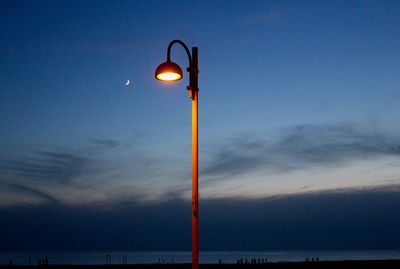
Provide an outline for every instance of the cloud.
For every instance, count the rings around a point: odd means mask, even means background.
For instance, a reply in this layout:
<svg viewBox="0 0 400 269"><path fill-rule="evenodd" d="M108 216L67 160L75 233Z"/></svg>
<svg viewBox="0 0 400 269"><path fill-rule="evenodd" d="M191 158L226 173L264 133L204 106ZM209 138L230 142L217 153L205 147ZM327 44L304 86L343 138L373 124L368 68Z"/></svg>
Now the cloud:
<svg viewBox="0 0 400 269"><path fill-rule="evenodd" d="M397 245L400 234L395 227L400 218L396 207L400 205L399 192L399 184L386 187L354 190L331 191L312 193L303 193L295 195L287 195L270 198L254 199L211 199L202 202L203 227L206 226L203 236L203 243L215 250L225 249L229 250L246 249L256 249L260 250L273 249L369 249L378 249Z"/></svg>
<svg viewBox="0 0 400 269"><path fill-rule="evenodd" d="M85 139L81 145L67 148L51 148L21 152L16 152L12 154L0 154L0 207L13 205L26 204L60 203L65 204L101 204L111 206L122 201L138 202L165 201L184 195L190 187L190 180L185 184L178 182L183 178L190 178L189 172L190 168L181 171L179 164L172 156L167 161L157 153L142 147L144 136L140 134L123 142L109 139Z"/></svg>
<svg viewBox="0 0 400 269"><path fill-rule="evenodd" d="M355 124L339 124L332 126L316 126L308 125L298 126L290 130L275 147L275 151L284 153L290 155L309 163L334 163L346 161L355 158L373 157L384 155L400 155L400 139L386 135L373 130L364 130Z"/></svg>
<svg viewBox="0 0 400 269"><path fill-rule="evenodd" d="M32 152L30 155L18 160L1 160L1 167L6 170L6 172L18 177L24 177L32 180L47 181L54 181L65 182L69 181L83 173L87 172L87 167L91 161L89 157L82 154L60 151L41 151L37 152Z"/></svg>
<svg viewBox="0 0 400 269"><path fill-rule="evenodd" d="M274 195L342 188L353 188L359 186L390 184L399 183L400 143L397 133L380 131L370 125L352 124L338 124L334 125L302 125L280 130L278 136L262 137L258 134L242 135L217 141L214 145L202 146L200 178L201 193L203 198L242 197L268 197ZM0 156L0 205L56 203L67 204L106 204L110 206L123 201L144 202L163 202L178 198L191 199L190 167L182 167L183 163L173 152L167 156L146 150L145 141L141 140L128 141L129 143L108 139L87 139L79 149L62 149L58 148L34 150L18 156Z"/></svg>
<svg viewBox="0 0 400 269"><path fill-rule="evenodd" d="M3 156L0 159L0 171L1 169L0 183L3 187L0 191L0 205L6 205L22 203L30 203L34 204L49 203L76 202L94 199L95 195L89 191L85 191L95 181L102 178L102 174L108 169L114 170L112 165L105 165L102 155L110 146L99 148L98 143L90 142L83 149L77 150L54 149L50 150L41 150L26 152L19 156ZM83 200L84 192L85 192L87 197Z"/></svg>
<svg viewBox="0 0 400 269"><path fill-rule="evenodd" d="M95 145L96 145L101 149L112 149L117 147L121 145L122 144L118 141L110 139L100 139L90 138L89 141L90 141Z"/></svg>
<svg viewBox="0 0 400 269"><path fill-rule="evenodd" d="M200 208L201 250L242 250L327 249L398 249L400 245L400 232L398 228L400 200L400 189L398 185L383 188L291 195L265 199L202 199ZM112 209L95 206L68 206L61 204L49 204L33 207L0 208L1 219L0 224L0 251L100 250L189 250L191 241L190 200L173 199L164 203L154 204L122 203Z"/></svg>
<svg viewBox="0 0 400 269"><path fill-rule="evenodd" d="M141 151L137 141L130 139L125 143L114 140L102 139L87 139L81 148L69 149L55 148L43 150L34 150L15 156L0 156L0 186L0 207L27 203L36 204L48 203L77 204L106 204L110 205L123 201L149 201L171 199L178 197L188 189L190 185L176 184L183 175L177 166L171 168L170 162L177 163L173 159L163 160L151 151Z"/></svg>
<svg viewBox="0 0 400 269"><path fill-rule="evenodd" d="M386 156L400 156L400 139L396 136L380 132L372 127L346 123L333 125L301 125L285 129L276 140L256 137L251 134L234 138L218 145L211 152L207 158L209 160L202 171L203 175L221 177L221 175L231 175L244 174L252 170L262 169L268 172L281 173L306 169L318 166L341 166L355 160L371 159Z"/></svg>
<svg viewBox="0 0 400 269"><path fill-rule="evenodd" d="M26 185L16 183L4 182L0 182L0 185L2 189L12 193L17 193L21 196L30 196L36 198L36 199L31 200L31 202L35 201L39 203L48 202L49 202L54 205L59 204L59 201L55 198L47 193L35 188L30 187ZM10 204L12 204L16 202L16 201L9 201ZM20 197L16 197L16 200L18 200Z"/></svg>

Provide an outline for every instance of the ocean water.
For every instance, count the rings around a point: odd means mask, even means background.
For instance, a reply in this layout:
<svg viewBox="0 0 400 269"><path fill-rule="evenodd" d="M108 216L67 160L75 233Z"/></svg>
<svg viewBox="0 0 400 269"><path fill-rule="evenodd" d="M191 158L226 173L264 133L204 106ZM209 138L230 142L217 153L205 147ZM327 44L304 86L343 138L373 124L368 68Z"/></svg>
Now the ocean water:
<svg viewBox="0 0 400 269"><path fill-rule="evenodd" d="M143 252L134 251L94 252L84 252L26 252L0 253L0 265L7 265L11 260L18 265L36 265L41 260L47 259L49 264L124 264L122 263L135 264L168 263L191 263L191 251L183 252L153 252L149 251ZM337 251L331 250L329 251L232 251L226 252L220 251L206 252L208 251L200 252L200 263L218 263L220 258L223 263L236 263L237 259L249 260L254 259L265 259L269 262L292 261L303 261L307 258L311 259L318 257L319 261L352 260L370 260L377 259L381 260L388 259L400 259L400 250L344 250Z"/></svg>

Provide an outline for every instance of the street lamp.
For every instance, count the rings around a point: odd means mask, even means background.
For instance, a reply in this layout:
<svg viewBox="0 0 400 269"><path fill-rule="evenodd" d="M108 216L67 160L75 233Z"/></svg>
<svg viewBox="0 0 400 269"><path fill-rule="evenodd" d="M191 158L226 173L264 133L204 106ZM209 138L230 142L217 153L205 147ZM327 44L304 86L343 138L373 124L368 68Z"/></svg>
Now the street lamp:
<svg viewBox="0 0 400 269"><path fill-rule="evenodd" d="M155 78L161 81L167 82L171 82L179 80L183 77L182 69L175 63L171 61L170 56L171 49L174 44L180 44L186 51L189 61L189 66L187 70L189 73L189 85L187 89L189 92L189 96L192 101L192 269L198 269L199 260L198 211L198 90L198 47L192 47L192 53L190 53L189 48L180 40L174 40L170 42L167 51L167 61L158 66L155 72Z"/></svg>

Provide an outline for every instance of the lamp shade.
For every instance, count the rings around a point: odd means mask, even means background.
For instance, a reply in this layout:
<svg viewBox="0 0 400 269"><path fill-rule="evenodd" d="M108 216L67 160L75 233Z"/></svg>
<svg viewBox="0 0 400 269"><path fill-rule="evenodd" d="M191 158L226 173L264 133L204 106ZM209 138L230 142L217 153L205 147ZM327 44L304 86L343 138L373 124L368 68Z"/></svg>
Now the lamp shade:
<svg viewBox="0 0 400 269"><path fill-rule="evenodd" d="M168 82L180 80L183 76L182 69L175 63L170 61L166 61L158 66L155 72L155 78L161 81L164 81Z"/></svg>

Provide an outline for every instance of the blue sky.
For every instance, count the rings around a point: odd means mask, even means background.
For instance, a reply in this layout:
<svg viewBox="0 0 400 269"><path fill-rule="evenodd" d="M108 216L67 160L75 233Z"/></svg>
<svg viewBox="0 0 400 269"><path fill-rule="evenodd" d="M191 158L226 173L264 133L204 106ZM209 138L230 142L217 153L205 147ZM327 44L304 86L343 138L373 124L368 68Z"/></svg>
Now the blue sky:
<svg viewBox="0 0 400 269"><path fill-rule="evenodd" d="M122 204L147 207L167 203L191 203L190 102L186 93L187 75L178 83L166 85L154 80L154 69L165 60L168 43L177 37L190 46L199 46L200 128L200 193L202 201L231 201L280 198L300 195L369 192L373 190L397 192L400 172L400 127L399 123L400 103L400 3L396 1L43 1L3 1L0 6L0 59L0 208L6 212L20 212L21 208L32 207L36 210L55 204L63 208L80 207L116 209ZM173 46L172 59L183 67L187 67L187 59L182 48ZM387 212L394 212L395 206L388 206ZM123 85L128 78L132 83L128 86Z"/></svg>

